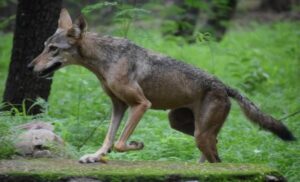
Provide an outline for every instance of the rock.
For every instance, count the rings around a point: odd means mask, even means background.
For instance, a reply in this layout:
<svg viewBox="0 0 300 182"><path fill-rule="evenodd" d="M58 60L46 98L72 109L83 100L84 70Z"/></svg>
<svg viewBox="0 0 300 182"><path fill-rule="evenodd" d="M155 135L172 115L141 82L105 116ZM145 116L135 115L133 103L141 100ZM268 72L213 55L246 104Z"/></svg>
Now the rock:
<svg viewBox="0 0 300 182"><path fill-rule="evenodd" d="M16 153L22 156L41 157L55 157L55 153L50 151L58 148L62 149L64 145L64 143L62 139L57 135L53 132L54 129L52 125L48 123L40 121L36 122L37 121L33 122L27 123L23 125L17 126L17 128L24 130L17 138L15 143Z"/></svg>
<svg viewBox="0 0 300 182"><path fill-rule="evenodd" d="M15 128L20 129L29 130L38 129L45 129L50 131L54 131L54 126L50 123L45 122L37 120L24 124L20 125Z"/></svg>

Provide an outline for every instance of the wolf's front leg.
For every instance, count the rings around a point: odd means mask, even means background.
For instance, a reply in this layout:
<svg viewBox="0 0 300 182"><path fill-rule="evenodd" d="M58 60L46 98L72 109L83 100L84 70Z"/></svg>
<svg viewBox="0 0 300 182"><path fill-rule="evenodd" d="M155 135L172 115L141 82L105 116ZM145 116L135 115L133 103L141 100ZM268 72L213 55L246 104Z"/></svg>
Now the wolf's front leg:
<svg viewBox="0 0 300 182"><path fill-rule="evenodd" d="M112 148L115 136L120 124L120 123L127 108L127 105L121 101L116 98L112 98L113 109L111 121L107 135L102 146L98 151L93 154L87 154L81 157L79 161L81 163L92 163L100 161L101 157L105 156L111 149Z"/></svg>

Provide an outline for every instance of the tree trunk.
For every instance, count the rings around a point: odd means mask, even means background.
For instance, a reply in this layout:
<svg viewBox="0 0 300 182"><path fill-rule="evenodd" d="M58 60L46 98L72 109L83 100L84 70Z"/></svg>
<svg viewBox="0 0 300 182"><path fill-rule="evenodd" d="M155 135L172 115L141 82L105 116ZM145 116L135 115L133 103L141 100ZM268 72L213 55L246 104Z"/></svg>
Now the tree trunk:
<svg viewBox="0 0 300 182"><path fill-rule="evenodd" d="M277 13L290 11L292 7L292 0L262 0L260 6L260 10L264 10L263 11L269 10L277 12Z"/></svg>
<svg viewBox="0 0 300 182"><path fill-rule="evenodd" d="M44 41L55 32L59 15L61 8L62 0L19 0L18 2L15 31L14 34L13 47L8 77L6 83L6 87L4 92L3 101L6 105L5 110L10 110L13 106L22 111L22 106L25 106L27 114L36 114L42 112L41 107L33 104L36 99L40 97L47 100L49 95L52 81L51 79L38 78L31 72L27 69L26 65L34 59L43 49Z"/></svg>
<svg viewBox="0 0 300 182"><path fill-rule="evenodd" d="M214 38L218 41L222 40L223 37L226 32L228 25L229 22L233 16L235 12L237 4L237 0L227 0L223 1L219 1L221 2L214 1L212 2L211 7L211 11L209 14L206 24L202 30L210 32Z"/></svg>

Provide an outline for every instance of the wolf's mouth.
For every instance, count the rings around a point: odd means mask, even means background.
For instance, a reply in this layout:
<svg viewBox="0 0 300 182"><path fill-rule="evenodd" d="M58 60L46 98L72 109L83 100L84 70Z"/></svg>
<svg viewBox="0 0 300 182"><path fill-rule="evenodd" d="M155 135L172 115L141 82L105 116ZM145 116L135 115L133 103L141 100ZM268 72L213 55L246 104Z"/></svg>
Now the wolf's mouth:
<svg viewBox="0 0 300 182"><path fill-rule="evenodd" d="M47 76L51 73L52 73L58 69L59 69L62 64L61 62L57 62L55 63L49 67L39 73L38 76L43 77Z"/></svg>

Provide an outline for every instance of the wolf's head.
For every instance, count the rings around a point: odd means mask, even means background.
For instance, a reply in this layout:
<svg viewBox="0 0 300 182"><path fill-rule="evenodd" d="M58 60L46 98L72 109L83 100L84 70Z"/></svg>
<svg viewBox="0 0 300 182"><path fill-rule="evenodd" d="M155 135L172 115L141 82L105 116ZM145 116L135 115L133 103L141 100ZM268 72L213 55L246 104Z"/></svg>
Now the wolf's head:
<svg viewBox="0 0 300 182"><path fill-rule="evenodd" d="M45 41L44 45L44 49L41 54L36 57L28 66L29 69L34 71L40 76L46 76L58 69L66 65L71 64L76 64L80 58L80 54L78 50L79 48L79 43L82 37L86 30L87 26L86 22L81 15L73 24L70 15L66 9L62 9L60 15L58 22L58 28L54 34Z"/></svg>

